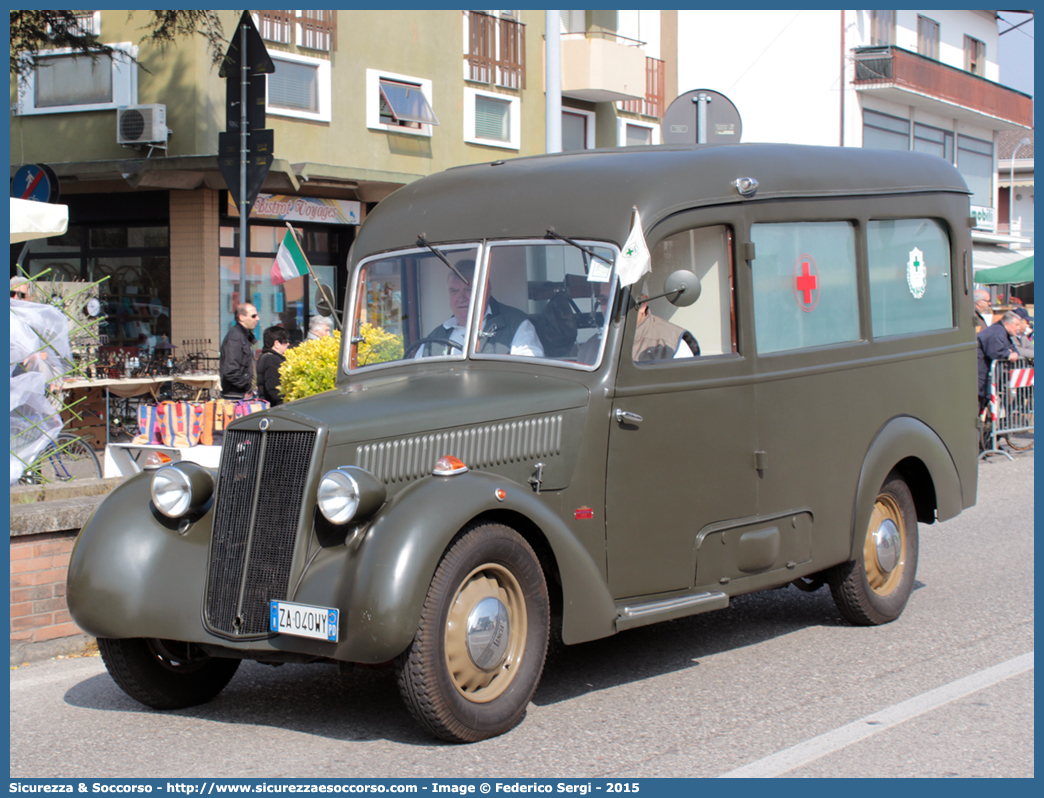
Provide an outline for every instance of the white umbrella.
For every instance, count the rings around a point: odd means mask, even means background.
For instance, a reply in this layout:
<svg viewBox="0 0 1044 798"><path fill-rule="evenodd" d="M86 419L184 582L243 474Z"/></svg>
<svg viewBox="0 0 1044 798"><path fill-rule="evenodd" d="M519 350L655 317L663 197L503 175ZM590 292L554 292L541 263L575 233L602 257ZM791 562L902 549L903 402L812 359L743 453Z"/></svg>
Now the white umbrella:
<svg viewBox="0 0 1044 798"><path fill-rule="evenodd" d="M10 243L17 243L35 239L64 234L68 227L68 206L11 198L10 231Z"/></svg>

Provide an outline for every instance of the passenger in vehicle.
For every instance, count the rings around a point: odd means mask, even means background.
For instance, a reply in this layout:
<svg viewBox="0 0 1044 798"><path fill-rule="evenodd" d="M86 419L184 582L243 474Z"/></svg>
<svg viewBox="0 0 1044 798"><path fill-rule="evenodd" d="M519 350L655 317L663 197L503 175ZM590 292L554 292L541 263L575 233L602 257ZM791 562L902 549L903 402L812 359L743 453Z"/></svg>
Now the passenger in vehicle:
<svg viewBox="0 0 1044 798"><path fill-rule="evenodd" d="M648 295L644 293L639 303L638 320L632 354L634 361L641 362L695 357L700 355L699 345L694 336L685 329L649 312L646 300Z"/></svg>
<svg viewBox="0 0 1044 798"><path fill-rule="evenodd" d="M544 357L544 350L533 324L522 310L499 302L491 294L486 301L479 352L509 354L517 356ZM429 333L427 338L432 340L420 348L415 357L427 357L443 353L438 345L440 341L450 341L449 350L461 350L464 345L468 310L470 305L475 265L474 260L466 259L456 264L456 269L468 282L463 282L457 274L451 271L448 276L449 301L453 315Z"/></svg>

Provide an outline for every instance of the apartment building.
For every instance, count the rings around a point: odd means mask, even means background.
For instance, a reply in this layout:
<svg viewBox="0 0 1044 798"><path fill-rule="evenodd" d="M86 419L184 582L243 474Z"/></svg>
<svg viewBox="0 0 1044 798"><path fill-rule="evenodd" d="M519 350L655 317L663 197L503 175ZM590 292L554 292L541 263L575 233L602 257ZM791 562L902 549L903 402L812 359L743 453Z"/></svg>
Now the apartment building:
<svg viewBox="0 0 1044 798"><path fill-rule="evenodd" d="M246 298L259 308L262 328L279 322L299 336L315 308L316 288L307 276L273 287L268 274L287 219L303 232L305 249L321 280L343 295L348 251L366 212L395 189L425 175L458 165L543 152L545 107L542 74L544 13L540 11L296 11L253 11L253 18L276 68L267 80L266 127L274 132L274 162L251 214ZM178 347L185 340L211 339L214 349L232 322L239 291L239 220L218 166L218 134L226 128L226 87L201 38L185 38L163 51L139 43L144 18L124 11L88 11L82 24L116 49L116 57L96 59L53 50L22 86L11 80L11 177L22 164L48 164L59 179L62 202L70 206L69 233L11 251L33 275L50 269L55 279L106 280L104 333L112 346L154 345L165 336ZM226 36L232 36L242 12L220 12Z"/></svg>
<svg viewBox="0 0 1044 798"><path fill-rule="evenodd" d="M1032 98L999 83L997 12L985 10L752 10L677 12L677 94L705 87L730 97L742 116L743 140L922 151L936 154L956 165L970 188L976 255L1018 243L1008 230L998 229L999 194L998 147L1001 135L1013 131L1025 136L1033 127Z"/></svg>

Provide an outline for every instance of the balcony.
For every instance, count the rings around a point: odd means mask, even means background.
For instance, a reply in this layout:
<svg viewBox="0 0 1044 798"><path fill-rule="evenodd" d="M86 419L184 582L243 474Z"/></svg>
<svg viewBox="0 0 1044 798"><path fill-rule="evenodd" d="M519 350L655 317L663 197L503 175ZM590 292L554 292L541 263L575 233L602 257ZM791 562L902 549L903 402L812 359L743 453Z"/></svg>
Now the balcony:
<svg viewBox="0 0 1044 798"><path fill-rule="evenodd" d="M468 50L464 57L467 63L467 80L495 85L517 90L526 88L525 39L525 27L522 23L505 18L500 18L478 11L463 11L468 20Z"/></svg>
<svg viewBox="0 0 1044 798"><path fill-rule="evenodd" d="M640 42L607 32L589 31L585 33L561 35L562 95L590 102L642 101L646 96L647 81L646 72L647 60Z"/></svg>
<svg viewBox="0 0 1044 798"><path fill-rule="evenodd" d="M634 100L621 103L621 110L632 113L659 118L663 115L664 103L665 62L654 58L646 57L646 92L644 100Z"/></svg>
<svg viewBox="0 0 1044 798"><path fill-rule="evenodd" d="M1033 104L1030 96L962 70L893 46L856 48L854 52L855 68L854 87L893 102L918 107L935 113L999 130L1033 126Z"/></svg>

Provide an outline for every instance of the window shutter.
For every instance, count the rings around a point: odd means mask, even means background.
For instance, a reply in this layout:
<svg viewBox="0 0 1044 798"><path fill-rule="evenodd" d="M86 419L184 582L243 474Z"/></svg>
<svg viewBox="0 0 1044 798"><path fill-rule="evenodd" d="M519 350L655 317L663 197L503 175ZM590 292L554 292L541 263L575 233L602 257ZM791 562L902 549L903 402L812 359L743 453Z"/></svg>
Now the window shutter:
<svg viewBox="0 0 1044 798"><path fill-rule="evenodd" d="M476 96L475 101L475 131L476 137L502 141L508 141L510 137L509 129L510 117L509 119L510 103L486 97Z"/></svg>

